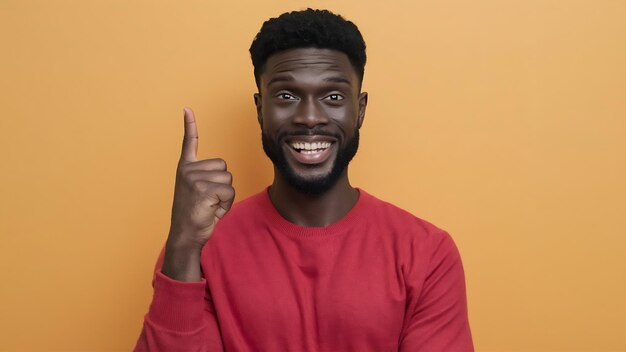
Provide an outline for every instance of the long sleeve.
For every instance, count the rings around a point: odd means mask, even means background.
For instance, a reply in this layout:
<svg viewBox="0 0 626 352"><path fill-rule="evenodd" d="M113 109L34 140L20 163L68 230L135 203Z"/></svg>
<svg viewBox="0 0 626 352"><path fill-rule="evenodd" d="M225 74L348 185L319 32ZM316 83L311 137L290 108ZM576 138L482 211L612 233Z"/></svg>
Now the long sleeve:
<svg viewBox="0 0 626 352"><path fill-rule="evenodd" d="M223 351L222 343L219 328L205 278L200 282L183 282L172 279L162 274L161 269L163 258L163 250L157 262L153 282L154 294L148 313L145 316L142 330L134 350L138 352L143 351Z"/></svg>
<svg viewBox="0 0 626 352"><path fill-rule="evenodd" d="M203 249L201 260L203 278L202 282L188 283L173 280L160 272L163 253L155 269L154 296L135 351L356 351L457 352L473 351L468 319L464 275L459 253L452 239L445 231L361 190L358 202L342 219L326 227L302 227L283 218L273 205L266 191L237 203L220 222L210 240Z"/></svg>
<svg viewBox="0 0 626 352"><path fill-rule="evenodd" d="M413 352L424 351L448 351L457 352L474 351L468 319L465 281L463 268L459 252L452 239L446 232L433 234L431 243L433 248L426 273L421 273L415 268L409 269L406 279L409 299L403 332L400 342L400 351L409 351Z"/></svg>

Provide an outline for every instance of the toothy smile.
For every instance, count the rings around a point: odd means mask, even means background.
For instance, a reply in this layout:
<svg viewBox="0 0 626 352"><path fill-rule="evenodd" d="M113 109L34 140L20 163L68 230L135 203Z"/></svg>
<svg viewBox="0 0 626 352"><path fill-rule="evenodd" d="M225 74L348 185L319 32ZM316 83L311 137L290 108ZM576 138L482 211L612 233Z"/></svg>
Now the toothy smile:
<svg viewBox="0 0 626 352"><path fill-rule="evenodd" d="M311 143L305 142L292 142L290 144L292 148L301 153L306 154L312 154L321 152L325 150L330 147L331 143L329 142L315 142Z"/></svg>
<svg viewBox="0 0 626 352"><path fill-rule="evenodd" d="M329 136L319 135L310 135L306 136L295 136L289 139L285 143L294 159L301 164L307 164L311 165L324 163L332 154L336 140L336 139Z"/></svg>

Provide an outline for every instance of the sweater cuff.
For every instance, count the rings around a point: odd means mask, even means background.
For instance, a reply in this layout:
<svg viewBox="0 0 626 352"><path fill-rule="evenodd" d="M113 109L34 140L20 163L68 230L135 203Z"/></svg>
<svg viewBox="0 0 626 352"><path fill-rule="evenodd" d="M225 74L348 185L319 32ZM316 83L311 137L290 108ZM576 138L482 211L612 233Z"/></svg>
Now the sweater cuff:
<svg viewBox="0 0 626 352"><path fill-rule="evenodd" d="M178 281L168 277L160 271L156 271L154 281L154 293L153 298L148 315L148 319L155 325L169 330L181 332L191 331L199 329L204 324L203 320L205 300L206 281L204 278L199 282L188 282Z"/></svg>

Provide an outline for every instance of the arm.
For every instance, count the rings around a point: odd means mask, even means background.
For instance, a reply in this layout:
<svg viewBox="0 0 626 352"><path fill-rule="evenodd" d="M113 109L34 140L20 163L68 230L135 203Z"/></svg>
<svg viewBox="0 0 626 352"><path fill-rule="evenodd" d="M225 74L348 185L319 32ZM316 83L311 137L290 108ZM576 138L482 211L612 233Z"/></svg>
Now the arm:
<svg viewBox="0 0 626 352"><path fill-rule="evenodd" d="M197 160L198 134L195 117L191 109L186 108L184 115L184 136L181 156L177 168L171 224L167 242L165 247L158 259L153 280L154 294L149 311L145 317L143 328L134 351L223 351L219 329L207 284L202 272L200 259L203 247L212 235L216 224L229 210L234 199L231 174L226 170L226 163L220 159Z"/></svg>
<svg viewBox="0 0 626 352"><path fill-rule="evenodd" d="M407 276L408 303L403 331L400 341L400 351L441 351L465 352L474 350L468 319L465 281L463 268L459 252L452 239L446 232L435 234L432 247L432 254L424 277L420 279L415 268L409 269Z"/></svg>
<svg viewBox="0 0 626 352"><path fill-rule="evenodd" d="M138 352L145 351L223 351L220 333L213 306L208 289L204 278L197 282L188 282L178 281L168 277L161 272L164 255L163 250L156 263L153 281L154 292L149 311L145 316L142 330L134 350Z"/></svg>

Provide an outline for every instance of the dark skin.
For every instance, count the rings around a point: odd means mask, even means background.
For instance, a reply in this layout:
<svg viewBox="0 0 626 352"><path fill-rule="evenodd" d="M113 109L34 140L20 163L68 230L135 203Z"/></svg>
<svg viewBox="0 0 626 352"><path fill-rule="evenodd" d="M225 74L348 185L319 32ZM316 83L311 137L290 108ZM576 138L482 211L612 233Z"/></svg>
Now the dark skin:
<svg viewBox="0 0 626 352"><path fill-rule="evenodd" d="M263 132L275 139L282 132L296 132L317 127L327 132L339 135L330 157L326 161L307 168L293 158L287 157L288 164L299 177L308 178L328 174L336 157L337 148L353 137L355 129L360 128L364 119L368 94L360 91L361 82L345 53L329 49L305 48L283 51L271 56L267 61L260 79L259 93L254 96L259 122ZM350 185L346 168L337 182L328 191L318 195L311 195L303 193L291 186L279 170L274 166L274 180L270 190L270 197L274 205L283 217L293 223L308 227L318 227L327 226L341 219L354 205L358 198L358 191Z"/></svg>
<svg viewBox="0 0 626 352"><path fill-rule="evenodd" d="M254 97L260 126L267 136L278 143L285 154L288 165L296 176L303 179L319 178L329 174L337 157L337 151L347 143L362 125L367 104L367 93L359 91L361 83L347 56L341 52L327 49L306 48L288 50L274 54L267 61L261 77L259 91ZM178 165L170 230L165 249L162 273L176 280L194 282L202 280L200 261L202 248L212 235L216 224L229 210L234 200L235 191L232 186L232 175L228 172L226 162L221 159L197 160L198 133L192 109L185 108L185 133L180 161ZM326 191L316 195L306 194L291 186L282 173L275 167L274 180L270 188L270 197L275 207L284 218L298 225L309 227L327 226L341 219L357 202L359 192L350 185L346 168L341 174L337 182ZM305 156L291 147L296 142L323 142L331 145L323 152L313 152ZM324 135L314 135L310 131L323 131Z"/></svg>

